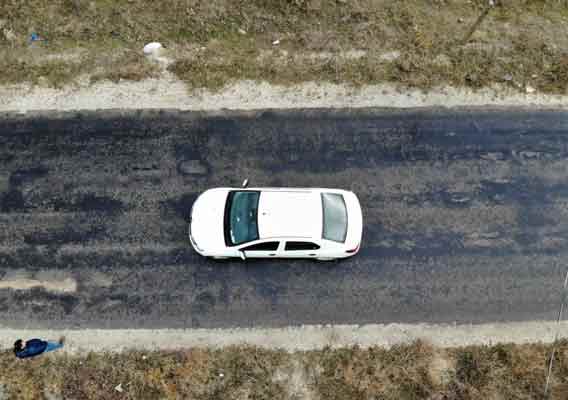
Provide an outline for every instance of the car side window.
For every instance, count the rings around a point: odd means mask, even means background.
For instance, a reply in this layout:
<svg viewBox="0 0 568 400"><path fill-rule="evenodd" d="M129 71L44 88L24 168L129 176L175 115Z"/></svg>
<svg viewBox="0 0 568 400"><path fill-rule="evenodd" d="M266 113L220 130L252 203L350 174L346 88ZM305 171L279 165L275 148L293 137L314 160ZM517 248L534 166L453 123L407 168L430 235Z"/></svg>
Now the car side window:
<svg viewBox="0 0 568 400"><path fill-rule="evenodd" d="M295 241L288 241L290 242L286 242L285 249L285 251L290 251L309 250L316 250L320 248L320 246L315 243L311 242Z"/></svg>
<svg viewBox="0 0 568 400"><path fill-rule="evenodd" d="M241 250L246 251L276 251L278 248L279 242L261 242L263 243L259 243L242 248Z"/></svg>

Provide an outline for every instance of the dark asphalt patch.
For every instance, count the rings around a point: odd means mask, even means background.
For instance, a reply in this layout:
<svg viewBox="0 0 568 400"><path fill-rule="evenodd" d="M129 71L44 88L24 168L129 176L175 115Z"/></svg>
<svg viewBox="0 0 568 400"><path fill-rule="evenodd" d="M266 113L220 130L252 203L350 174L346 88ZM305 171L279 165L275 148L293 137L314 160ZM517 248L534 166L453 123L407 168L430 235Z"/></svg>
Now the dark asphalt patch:
<svg viewBox="0 0 568 400"><path fill-rule="evenodd" d="M38 313L56 318L70 315L80 302L80 298L76 295L51 293L40 287L36 287L26 291L13 291L13 301L23 315L31 313L34 314Z"/></svg>
<svg viewBox="0 0 568 400"><path fill-rule="evenodd" d="M95 240L104 236L106 231L104 227L100 226L89 226L81 229L80 227L67 226L63 228L44 231L35 232L24 235L24 243L28 245L44 245L57 246L70 243L77 244L82 243L84 244L90 241Z"/></svg>
<svg viewBox="0 0 568 400"><path fill-rule="evenodd" d="M438 204L450 208L465 208L470 206L473 201L479 198L478 193L458 192L451 192L447 189L425 192L418 194L405 194L394 199L392 198L387 200L396 201L400 201L401 203L405 203L411 206L418 206L427 202L431 204Z"/></svg>
<svg viewBox="0 0 568 400"><path fill-rule="evenodd" d="M33 180L41 178L47 176L49 172L48 168L42 165L35 167L27 169L22 169L14 171L10 175L9 181L10 185L15 186L19 186L26 182L32 182Z"/></svg>
<svg viewBox="0 0 568 400"><path fill-rule="evenodd" d="M122 201L111 197L98 195L94 193L87 193L70 200L58 198L50 200L54 211L59 212L75 212L98 213L102 213L112 215L117 215L125 211L127 207Z"/></svg>
<svg viewBox="0 0 568 400"><path fill-rule="evenodd" d="M463 192L451 191L446 188L440 190L424 191L418 194L404 194L389 197L378 195L373 197L372 201L381 201L398 202L414 206L419 206L424 204L444 206L450 208L466 208L476 204L493 204L497 205L512 204L523 206L543 206L561 200L568 200L568 184L547 184L536 179L529 179L522 177L502 182L483 180L479 181L479 187L471 192Z"/></svg>
<svg viewBox="0 0 568 400"><path fill-rule="evenodd" d="M202 292L197 295L194 302L192 306L192 313L202 314L206 314L210 310L215 307L216 303L216 298L210 293L206 292Z"/></svg>
<svg viewBox="0 0 568 400"><path fill-rule="evenodd" d="M22 212L26 210L25 200L23 194L20 190L16 189L12 189L7 192L1 194L0 201L0 211L3 213L18 212Z"/></svg>

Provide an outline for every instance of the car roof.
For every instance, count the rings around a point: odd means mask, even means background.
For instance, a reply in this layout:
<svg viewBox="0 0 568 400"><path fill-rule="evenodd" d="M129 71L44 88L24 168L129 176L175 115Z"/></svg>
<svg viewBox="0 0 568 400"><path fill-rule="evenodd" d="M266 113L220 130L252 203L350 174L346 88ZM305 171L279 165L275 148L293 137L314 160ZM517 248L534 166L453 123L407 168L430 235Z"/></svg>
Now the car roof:
<svg viewBox="0 0 568 400"><path fill-rule="evenodd" d="M304 190L298 189L291 190L281 189L273 189L261 189L258 210L258 227L260 239L284 237L312 239L321 238L322 233L323 221L322 202L319 190L308 189Z"/></svg>

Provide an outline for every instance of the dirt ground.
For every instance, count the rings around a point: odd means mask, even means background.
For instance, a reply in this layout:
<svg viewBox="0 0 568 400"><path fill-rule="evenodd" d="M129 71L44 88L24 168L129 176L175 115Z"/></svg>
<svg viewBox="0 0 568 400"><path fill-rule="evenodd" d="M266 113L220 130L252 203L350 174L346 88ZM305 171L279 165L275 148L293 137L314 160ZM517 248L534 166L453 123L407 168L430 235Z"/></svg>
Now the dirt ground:
<svg viewBox="0 0 568 400"><path fill-rule="evenodd" d="M388 349L377 347L362 348L358 346L338 349L327 347L317 350L290 353L280 350L269 350L248 346L233 346L221 350L194 348L182 351L130 351L123 353L93 353L78 355L54 353L27 360L18 360L8 351L0 354L0 398L21 399L57 399L70 398L93 399L141 399L172 398L201 399L371 399L477 399L481 398L504 399L565 399L568 392L566 377L568 342L563 341L558 343L547 397L544 393L547 369L552 347L540 344L525 345L503 344L442 349L422 341L417 341L409 344L396 345Z"/></svg>
<svg viewBox="0 0 568 400"><path fill-rule="evenodd" d="M205 88L216 91L243 80L287 86L309 82L342 84L354 87L391 83L400 89L446 87L480 89L500 85L521 93L566 94L568 79L568 58L566 51L568 40L568 7L564 1L499 0L489 9L487 0L413 0L401 2L396 0L215 0L206 2L182 0L150 1L67 0L22 2L11 0L0 3L0 84L30 83L34 85L61 88L82 78L92 84L102 81L137 81L173 74L190 89ZM149 61L142 54L142 46L151 41L160 41L166 48L160 60ZM31 33L36 33L42 40L30 42Z"/></svg>

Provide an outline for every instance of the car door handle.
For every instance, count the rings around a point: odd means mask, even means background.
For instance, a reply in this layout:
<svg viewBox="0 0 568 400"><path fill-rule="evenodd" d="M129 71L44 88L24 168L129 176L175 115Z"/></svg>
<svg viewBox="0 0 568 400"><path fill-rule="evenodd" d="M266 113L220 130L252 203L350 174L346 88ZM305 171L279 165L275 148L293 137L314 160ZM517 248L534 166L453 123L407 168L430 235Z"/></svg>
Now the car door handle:
<svg viewBox="0 0 568 400"><path fill-rule="evenodd" d="M269 256L274 256L277 254L275 253L270 253Z"/></svg>
<svg viewBox="0 0 568 400"><path fill-rule="evenodd" d="M310 253L309 256L316 256L316 254L314 253Z"/></svg>

